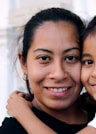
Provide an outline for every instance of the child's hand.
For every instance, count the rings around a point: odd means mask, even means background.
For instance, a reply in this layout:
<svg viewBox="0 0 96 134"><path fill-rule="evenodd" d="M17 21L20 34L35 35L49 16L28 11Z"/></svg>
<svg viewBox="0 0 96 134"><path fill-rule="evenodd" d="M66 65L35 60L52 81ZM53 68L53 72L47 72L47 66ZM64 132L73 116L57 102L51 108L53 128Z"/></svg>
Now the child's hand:
<svg viewBox="0 0 96 134"><path fill-rule="evenodd" d="M32 107L32 102L31 101L27 101L25 98L25 96L26 94L22 92L16 91L12 93L9 98L7 102L8 102L6 107L7 109L7 113L12 116L16 118L18 118L19 115L20 117L23 113L23 111L27 109Z"/></svg>

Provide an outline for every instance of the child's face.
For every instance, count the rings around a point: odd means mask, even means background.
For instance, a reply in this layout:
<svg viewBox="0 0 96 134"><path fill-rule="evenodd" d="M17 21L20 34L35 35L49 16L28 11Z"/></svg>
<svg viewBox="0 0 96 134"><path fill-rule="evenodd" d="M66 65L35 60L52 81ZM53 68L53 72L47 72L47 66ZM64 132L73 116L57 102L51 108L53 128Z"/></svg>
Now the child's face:
<svg viewBox="0 0 96 134"><path fill-rule="evenodd" d="M88 36L85 40L83 45L83 49L82 62L82 68L81 79L83 84L90 95L96 100L96 35L88 35Z"/></svg>

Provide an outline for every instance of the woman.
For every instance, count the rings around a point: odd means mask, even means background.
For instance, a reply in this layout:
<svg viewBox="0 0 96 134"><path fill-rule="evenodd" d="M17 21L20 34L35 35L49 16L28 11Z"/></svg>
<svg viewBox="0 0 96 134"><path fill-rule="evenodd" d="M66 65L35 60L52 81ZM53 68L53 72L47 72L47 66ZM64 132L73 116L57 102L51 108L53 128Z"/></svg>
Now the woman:
<svg viewBox="0 0 96 134"><path fill-rule="evenodd" d="M85 105L83 107L92 112L94 107L94 111L96 111L96 102L92 99L96 100L96 92L95 88L96 74L95 66L96 58L96 54L95 50L96 46L95 41L96 43L96 17L94 17L90 23L88 25L83 34L83 39L82 56L82 67L81 78L84 85L86 89L89 94L85 93L83 94L81 98L83 98L83 103L81 104ZM31 102L25 100L22 96L24 96L25 95L20 92L13 92L8 101L8 103L7 107L9 114L14 115L18 121L20 121L22 125L26 128L27 132L28 132L31 134L35 131L37 134L44 133L57 134L49 128L44 125L43 123L41 124L40 120L37 119L32 112L29 112L32 110L28 110L32 107L32 103L29 103ZM87 134L89 133L94 134L96 133L96 129L93 128L96 128L96 116L92 121L88 123L88 127L86 127L77 133L80 134ZM24 114L23 112L23 117L20 116L20 110L15 110L20 106L23 108L21 109L26 109L26 111ZM16 104L17 100L19 101L19 104ZM29 115L30 116L26 116L26 113ZM34 123L38 124L34 126ZM31 127L28 125L31 124ZM13 106L15 105L16 107ZM43 129L40 129L41 128Z"/></svg>
<svg viewBox="0 0 96 134"><path fill-rule="evenodd" d="M79 99L81 90L82 90L82 85L80 80L81 66L80 58L81 58L81 36L84 29L84 25L80 18L76 15L66 10L58 8L50 8L52 9L47 9L40 12L33 16L26 25L24 30L23 45L23 49L21 53L19 53L19 58L23 72L26 77L27 84L29 83L31 89L34 94L33 102L33 106L32 110L39 119L43 121L46 125L53 129L57 133L68 133L74 134L86 126L87 124L93 117L84 110L81 107ZM3 134L10 133L27 133L23 127L13 118L6 118L0 130ZM10 131L10 127L14 129Z"/></svg>

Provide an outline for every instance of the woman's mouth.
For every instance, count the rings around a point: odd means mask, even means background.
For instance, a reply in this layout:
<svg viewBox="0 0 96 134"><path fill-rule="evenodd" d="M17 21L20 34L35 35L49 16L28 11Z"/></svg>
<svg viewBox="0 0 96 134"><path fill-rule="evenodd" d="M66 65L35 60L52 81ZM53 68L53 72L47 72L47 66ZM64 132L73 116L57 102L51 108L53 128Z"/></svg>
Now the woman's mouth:
<svg viewBox="0 0 96 134"><path fill-rule="evenodd" d="M63 92L69 89L70 88L49 88L47 89L53 92L58 93Z"/></svg>
<svg viewBox="0 0 96 134"><path fill-rule="evenodd" d="M70 91L71 87L69 86L65 86L67 87L46 87L47 90L49 94L52 94L50 95L61 97L59 96L64 96L70 93Z"/></svg>

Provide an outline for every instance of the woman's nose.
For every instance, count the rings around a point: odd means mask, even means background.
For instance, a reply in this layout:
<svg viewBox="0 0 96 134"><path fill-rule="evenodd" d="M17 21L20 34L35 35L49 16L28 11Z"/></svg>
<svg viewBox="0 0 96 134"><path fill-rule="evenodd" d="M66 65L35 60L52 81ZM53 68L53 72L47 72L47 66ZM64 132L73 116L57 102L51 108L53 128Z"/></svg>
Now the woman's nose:
<svg viewBox="0 0 96 134"><path fill-rule="evenodd" d="M50 77L51 78L58 80L62 80L66 78L67 78L68 74L67 75L67 70L62 63L58 63L53 65L51 70Z"/></svg>

